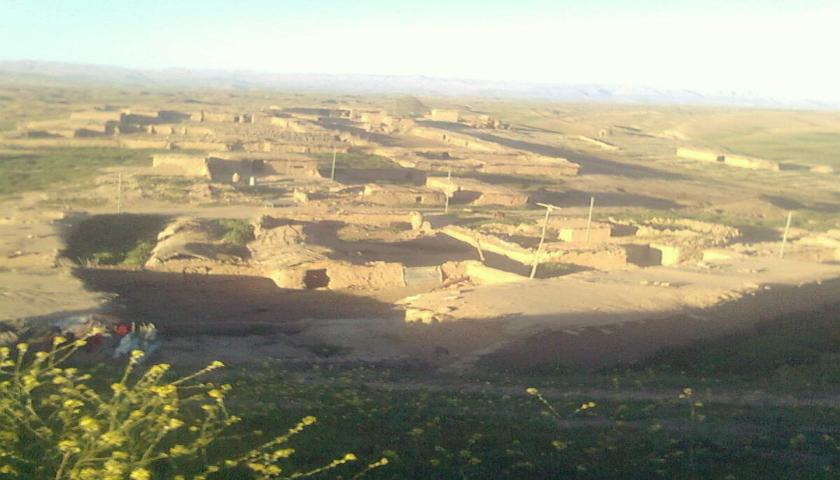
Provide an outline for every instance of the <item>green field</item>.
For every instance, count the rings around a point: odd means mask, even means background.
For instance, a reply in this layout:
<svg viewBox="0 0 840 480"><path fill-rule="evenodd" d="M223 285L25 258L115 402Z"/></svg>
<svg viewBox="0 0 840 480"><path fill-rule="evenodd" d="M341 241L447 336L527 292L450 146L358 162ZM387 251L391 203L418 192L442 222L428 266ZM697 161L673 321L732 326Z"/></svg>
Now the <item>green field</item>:
<svg viewBox="0 0 840 480"><path fill-rule="evenodd" d="M744 132L733 132L710 134L703 139L707 143L725 148L734 152L779 161L789 161L811 165L824 164L840 167L840 132L823 131L778 133L759 129L754 131Z"/></svg>
<svg viewBox="0 0 840 480"><path fill-rule="evenodd" d="M566 478L597 479L702 478L829 479L838 477L840 442L836 428L840 421L840 403L828 401L813 405L795 402L790 395L800 398L836 398L840 380L835 354L840 348L837 306L797 319L781 319L760 325L752 332L669 350L640 365L591 373L575 373L559 368L554 373L530 374L479 372L464 376L441 374L420 366L332 366L296 367L273 362L227 370L219 380L234 385L229 407L245 419L235 432L236 440L223 441L213 453L222 456L252 447L261 438L279 434L305 415L316 415L318 422L292 441L296 452L285 465L289 471L311 468L351 450L365 463L387 456L390 465L367 474L366 479L479 479ZM536 397L525 393L532 386L541 389L560 418L550 415ZM358 467L344 467L321 478L351 478ZM216 478L252 478L243 472L227 472ZM596 407L577 412L581 405L592 401ZM685 387L693 390L686 398Z"/></svg>
<svg viewBox="0 0 840 480"><path fill-rule="evenodd" d="M149 152L141 150L127 150L115 148L51 148L34 151L23 151L5 150L0 153L0 196L17 194L29 191L49 191L51 187L61 184L65 185L76 184L95 177L102 168L116 166L137 166L149 164Z"/></svg>

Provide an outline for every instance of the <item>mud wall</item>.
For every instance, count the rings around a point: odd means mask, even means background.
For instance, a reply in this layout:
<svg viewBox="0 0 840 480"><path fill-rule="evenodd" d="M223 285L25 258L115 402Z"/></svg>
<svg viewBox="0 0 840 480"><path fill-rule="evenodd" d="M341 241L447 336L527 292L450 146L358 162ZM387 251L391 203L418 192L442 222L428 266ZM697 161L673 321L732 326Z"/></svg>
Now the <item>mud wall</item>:
<svg viewBox="0 0 840 480"><path fill-rule="evenodd" d="M588 234L586 227L580 227L560 228L558 231L558 239L565 242L572 243L583 243L587 242L595 244L607 242L611 237L611 228L607 225L602 224L598 225L593 224Z"/></svg>
<svg viewBox="0 0 840 480"><path fill-rule="evenodd" d="M173 144L173 148L178 149L202 150L217 151L229 151L231 148L229 144L222 142L196 141L179 141Z"/></svg>
<svg viewBox="0 0 840 480"><path fill-rule="evenodd" d="M367 200L376 203L386 205L432 205L439 206L445 204L445 196L442 192L425 189L414 189L395 187L382 187L375 185L367 185L363 193L363 197Z"/></svg>
<svg viewBox="0 0 840 480"><path fill-rule="evenodd" d="M133 149L162 149L167 150L171 148L171 144L168 140L146 139L136 139L120 138L119 143L122 148Z"/></svg>
<svg viewBox="0 0 840 480"><path fill-rule="evenodd" d="M780 169L779 164L769 160L739 155L727 154L724 163L730 166L755 170L760 170L779 171Z"/></svg>
<svg viewBox="0 0 840 480"><path fill-rule="evenodd" d="M718 162L721 155L714 151L695 149L684 147L677 148L677 156L685 159L709 162Z"/></svg>
<svg viewBox="0 0 840 480"><path fill-rule="evenodd" d="M110 121L117 122L122 122L124 118L124 113L117 111L84 111L80 112L72 112L70 115L70 119L75 120L82 120L100 122L106 122Z"/></svg>
<svg viewBox="0 0 840 480"><path fill-rule="evenodd" d="M430 115L430 119L434 121L447 122L456 123L460 121L460 115L458 111L451 109L432 109Z"/></svg>
<svg viewBox="0 0 840 480"><path fill-rule="evenodd" d="M207 158L203 156L191 155L167 154L153 155L153 169L158 170L162 173L186 176L210 178L210 173Z"/></svg>

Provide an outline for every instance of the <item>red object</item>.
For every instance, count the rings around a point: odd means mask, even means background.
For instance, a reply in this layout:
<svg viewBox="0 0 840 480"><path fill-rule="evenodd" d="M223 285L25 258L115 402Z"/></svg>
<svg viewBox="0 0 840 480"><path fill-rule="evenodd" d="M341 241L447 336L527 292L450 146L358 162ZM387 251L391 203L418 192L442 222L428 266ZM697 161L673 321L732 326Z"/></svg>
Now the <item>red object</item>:
<svg viewBox="0 0 840 480"><path fill-rule="evenodd" d="M115 327L115 334L120 337L127 335L130 332L130 328L127 324L121 323Z"/></svg>

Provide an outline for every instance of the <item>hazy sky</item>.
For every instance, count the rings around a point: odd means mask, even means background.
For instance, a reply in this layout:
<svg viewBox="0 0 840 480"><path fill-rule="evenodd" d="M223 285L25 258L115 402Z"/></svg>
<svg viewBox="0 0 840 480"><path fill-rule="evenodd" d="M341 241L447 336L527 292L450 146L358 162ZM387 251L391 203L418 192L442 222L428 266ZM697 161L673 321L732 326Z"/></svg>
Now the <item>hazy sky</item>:
<svg viewBox="0 0 840 480"><path fill-rule="evenodd" d="M747 92L799 99L840 100L840 0L475 0L134 0L0 0L0 60L34 59L151 68L182 67L190 68L252 70L283 73L327 73L420 74L432 76L561 83L596 83Z"/></svg>

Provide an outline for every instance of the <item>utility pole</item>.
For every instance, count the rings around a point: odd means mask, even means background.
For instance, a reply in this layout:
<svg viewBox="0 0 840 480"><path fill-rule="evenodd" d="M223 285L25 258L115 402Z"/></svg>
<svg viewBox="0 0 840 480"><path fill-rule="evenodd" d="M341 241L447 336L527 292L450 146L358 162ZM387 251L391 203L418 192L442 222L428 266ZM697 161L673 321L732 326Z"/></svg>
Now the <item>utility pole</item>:
<svg viewBox="0 0 840 480"><path fill-rule="evenodd" d="M450 192L444 191L445 197L445 209L444 213L448 213L448 211L450 200ZM451 185L452 181L452 171L450 167L448 170L447 176L447 180L450 185Z"/></svg>
<svg viewBox="0 0 840 480"><path fill-rule="evenodd" d="M335 147L334 147L333 151L333 155L330 178L333 183L335 180L336 158L337 156L337 151Z"/></svg>
<svg viewBox="0 0 840 480"><path fill-rule="evenodd" d="M785 229L783 235L782 242L779 255L780 258L784 258L784 253L789 231L791 225L793 212L789 211L787 218Z"/></svg>
<svg viewBox="0 0 840 480"><path fill-rule="evenodd" d="M475 238L476 246L480 259L481 263L485 263L485 258L484 253L481 247L480 240L480 239L477 235Z"/></svg>
<svg viewBox="0 0 840 480"><path fill-rule="evenodd" d="M532 267L529 278L532 279L535 277L539 262L542 253L550 215L552 210L559 207L549 204L537 203L537 205L544 207L546 211L543 223L541 235L539 244L534 256Z"/></svg>
<svg viewBox="0 0 840 480"><path fill-rule="evenodd" d="M586 243L588 244L590 240L590 234L592 218L593 216L594 202L595 200L593 195L590 200L590 204L587 223L586 232Z"/></svg>
<svg viewBox="0 0 840 480"><path fill-rule="evenodd" d="M117 192L117 214L121 214L122 206L122 202L121 198L122 194L122 177L121 173L118 173Z"/></svg>

